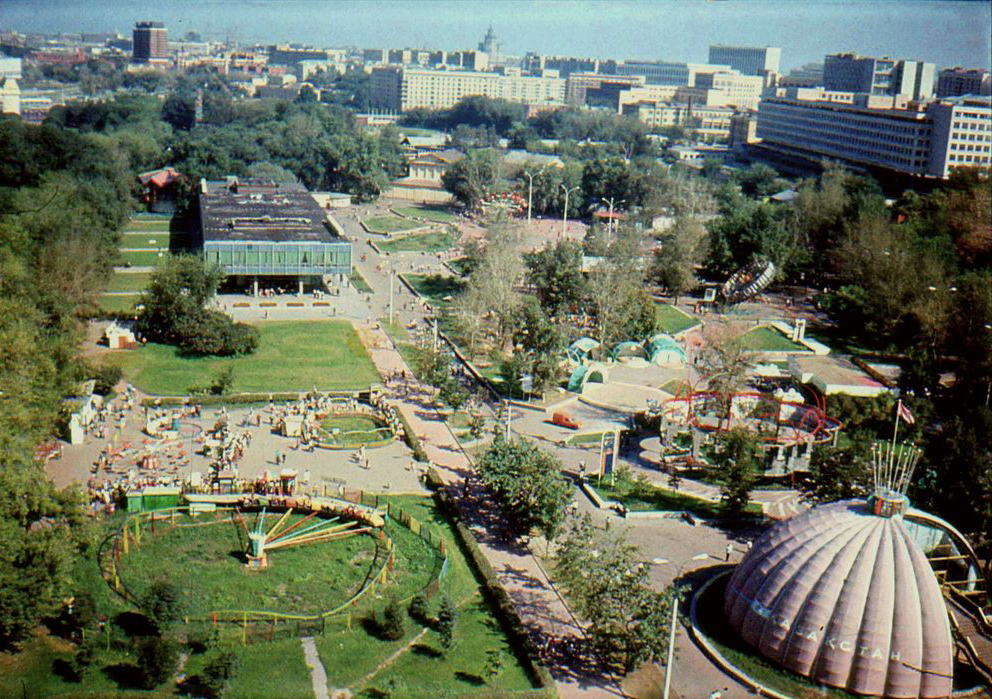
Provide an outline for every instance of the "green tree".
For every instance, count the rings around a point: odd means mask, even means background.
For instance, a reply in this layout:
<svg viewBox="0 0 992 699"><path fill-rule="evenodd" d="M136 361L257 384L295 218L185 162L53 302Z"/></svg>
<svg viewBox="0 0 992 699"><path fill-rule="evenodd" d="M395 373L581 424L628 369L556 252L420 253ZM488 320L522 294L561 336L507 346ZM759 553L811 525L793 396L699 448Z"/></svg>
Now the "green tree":
<svg viewBox="0 0 992 699"><path fill-rule="evenodd" d="M548 318L538 301L532 297L526 297L519 310L520 316L514 336L514 343L519 347L523 362L532 376L535 392L544 393L558 384L563 374L561 363L565 342L561 328Z"/></svg>
<svg viewBox="0 0 992 699"><path fill-rule="evenodd" d="M810 473L798 483L805 499L818 503L868 496L872 483L872 466L870 449L871 441L862 435L849 446L844 448L821 446L814 449L810 464Z"/></svg>
<svg viewBox="0 0 992 699"><path fill-rule="evenodd" d="M649 272L650 277L675 297L675 303L679 303L679 298L693 289L697 284L696 266L704 259L707 240L707 231L697 220L678 218L673 228L662 240L660 248L655 250L652 266Z"/></svg>
<svg viewBox="0 0 992 699"><path fill-rule="evenodd" d="M492 686L502 671L503 667L503 655L501 650L497 648L491 649L486 652L485 660L482 671L482 676L488 686Z"/></svg>
<svg viewBox="0 0 992 699"><path fill-rule="evenodd" d="M175 642L168 639L156 636L141 637L137 643L137 665L140 675L141 687L148 690L156 688L171 678L178 664L179 656L179 651Z"/></svg>
<svg viewBox="0 0 992 699"><path fill-rule="evenodd" d="M553 245L549 244L538 251L524 254L524 263L527 269L526 279L529 284L535 287L540 304L551 318L556 319L580 303L584 295L585 280L581 270L582 257L580 247L569 241L559 241Z"/></svg>
<svg viewBox="0 0 992 699"><path fill-rule="evenodd" d="M395 597L391 597L383 610L381 619L378 622L379 632L384 639L394 641L401 639L405 633L404 613Z"/></svg>
<svg viewBox="0 0 992 699"><path fill-rule="evenodd" d="M565 520L565 510L572 497L572 486L561 473L561 464L557 458L533 444L522 439L505 439L499 436L477 464L477 470L483 482L492 493L504 512L510 531L518 536L526 535L536 528L549 542L557 536Z"/></svg>
<svg viewBox="0 0 992 699"><path fill-rule="evenodd" d="M729 326L710 325L706 332L706 343L699 355L700 370L708 391L714 392L724 409L720 417L721 424L725 416L730 423L734 395L743 389L755 360L754 354L746 349L739 332Z"/></svg>
<svg viewBox="0 0 992 699"><path fill-rule="evenodd" d="M485 150L471 150L447 170L442 177L442 186L455 197L457 201L470 210L479 209L483 200L495 190L501 170L501 159L497 151L490 149Z"/></svg>
<svg viewBox="0 0 992 699"><path fill-rule="evenodd" d="M720 482L721 502L722 511L728 516L733 517L743 514L749 501L751 488L756 480L759 461L759 448L758 436L744 427L736 427L719 435L717 448L714 460Z"/></svg>
<svg viewBox="0 0 992 699"><path fill-rule="evenodd" d="M650 588L647 570L636 547L629 543L623 530L613 529L601 530L594 527L587 515L571 523L559 545L556 572L580 616L589 621L586 632L599 652L626 673L647 661L662 662L667 646L667 623L675 596L656 592Z"/></svg>
<svg viewBox="0 0 992 699"><path fill-rule="evenodd" d="M438 632L443 653L447 654L454 644L455 630L458 617L458 611L453 601L450 596L446 594L441 600L435 625L437 632Z"/></svg>
<svg viewBox="0 0 992 699"><path fill-rule="evenodd" d="M173 584L167 580L157 580L152 582L142 596L140 605L156 629L160 633L165 629L167 625L182 618L183 608L180 594Z"/></svg>

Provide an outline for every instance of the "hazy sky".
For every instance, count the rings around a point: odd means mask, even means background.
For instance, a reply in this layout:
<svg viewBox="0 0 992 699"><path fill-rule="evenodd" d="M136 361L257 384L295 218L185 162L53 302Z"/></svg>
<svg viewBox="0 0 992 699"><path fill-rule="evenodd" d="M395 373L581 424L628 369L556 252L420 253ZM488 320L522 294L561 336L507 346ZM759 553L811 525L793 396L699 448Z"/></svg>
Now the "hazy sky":
<svg viewBox="0 0 992 699"><path fill-rule="evenodd" d="M403 0L133 0L0 0L0 27L22 31L75 32L117 31L128 34L135 20L162 20L174 38L192 30L213 38L232 37L244 42L299 42L322 46L474 48L491 22L506 54L520 55L530 50L548 54L627 58L705 61L709 43L734 43L781 46L783 69L822 59L824 54L845 51L931 61L943 66L960 64L972 67L992 67L992 4L987 0L627 0Z"/></svg>

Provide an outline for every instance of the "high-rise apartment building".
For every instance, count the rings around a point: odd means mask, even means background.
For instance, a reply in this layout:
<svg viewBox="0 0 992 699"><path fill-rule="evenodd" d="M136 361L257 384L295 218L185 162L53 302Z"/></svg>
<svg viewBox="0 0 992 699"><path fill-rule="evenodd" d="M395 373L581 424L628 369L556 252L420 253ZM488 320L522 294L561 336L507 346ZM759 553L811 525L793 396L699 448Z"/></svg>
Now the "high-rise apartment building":
<svg viewBox="0 0 992 699"><path fill-rule="evenodd" d="M948 97L966 95L992 95L992 74L985 70L979 69L964 69L960 67L942 69L938 74L937 91L937 97Z"/></svg>
<svg viewBox="0 0 992 699"><path fill-rule="evenodd" d="M855 54L834 54L825 56L823 80L823 85L827 90L844 91L877 95L900 95L912 100L928 99L933 96L935 72L934 64L915 61L860 56Z"/></svg>
<svg viewBox="0 0 992 699"><path fill-rule="evenodd" d="M133 32L133 39L132 60L136 63L159 63L169 61L167 30L162 22L154 22L146 21L136 23Z"/></svg>
<svg viewBox="0 0 992 699"><path fill-rule="evenodd" d="M763 76L773 73L779 73L781 49L777 47L766 47L740 46L718 44L709 46L709 64L725 64L745 75L756 76Z"/></svg>

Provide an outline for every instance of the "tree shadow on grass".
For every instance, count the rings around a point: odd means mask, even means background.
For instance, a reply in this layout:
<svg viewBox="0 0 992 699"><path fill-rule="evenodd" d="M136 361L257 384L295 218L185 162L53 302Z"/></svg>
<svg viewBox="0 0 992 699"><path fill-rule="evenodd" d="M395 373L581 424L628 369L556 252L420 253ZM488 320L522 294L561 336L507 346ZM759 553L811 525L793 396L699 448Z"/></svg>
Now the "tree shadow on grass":
<svg viewBox="0 0 992 699"><path fill-rule="evenodd" d="M437 649L425 644L418 643L411 647L411 652L417 655L436 659L442 657L442 653Z"/></svg>
<svg viewBox="0 0 992 699"><path fill-rule="evenodd" d="M140 689L144 688L142 675L140 669L134 664L122 662L104 667L102 671L106 677L117 684L120 689Z"/></svg>
<svg viewBox="0 0 992 699"><path fill-rule="evenodd" d="M455 674L455 678L461 681L477 687L482 686L486 683L483 678L477 675L460 671L456 671Z"/></svg>
<svg viewBox="0 0 992 699"><path fill-rule="evenodd" d="M126 635L131 638L143 636L148 636L157 635L157 631L153 623L146 615L135 612L126 611L118 614L114 617L114 624Z"/></svg>

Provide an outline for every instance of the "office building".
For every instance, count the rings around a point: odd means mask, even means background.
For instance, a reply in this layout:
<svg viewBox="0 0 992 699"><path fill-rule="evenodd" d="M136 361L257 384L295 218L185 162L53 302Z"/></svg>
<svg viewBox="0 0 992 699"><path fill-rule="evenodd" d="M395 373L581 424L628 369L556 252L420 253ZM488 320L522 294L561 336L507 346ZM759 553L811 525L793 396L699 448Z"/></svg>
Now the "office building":
<svg viewBox="0 0 992 699"><path fill-rule="evenodd" d="M564 104L566 82L551 70L540 76L521 76L519 69L508 68L499 73L491 72L425 69L388 66L373 68L370 78L371 103L372 109L383 110L404 111L415 108L444 109L452 107L465 97L478 95L531 105Z"/></svg>
<svg viewBox="0 0 992 699"><path fill-rule="evenodd" d="M326 61L330 59L327 50L289 46L271 46L268 50L268 63L289 66L294 66L303 61Z"/></svg>
<svg viewBox="0 0 992 699"><path fill-rule="evenodd" d="M478 51L485 53L488 57L489 64L494 66L501 63L501 58L500 54L501 44L498 42L491 25L490 25L482 41L478 45Z"/></svg>
<svg viewBox="0 0 992 699"><path fill-rule="evenodd" d="M529 51L524 57L521 66L526 73L533 74L539 74L543 71L549 69L558 71L560 77L567 78L574 73L600 73L600 63L598 59L587 58L552 56L544 56Z"/></svg>
<svg viewBox="0 0 992 699"><path fill-rule="evenodd" d="M712 97L706 100L708 104L736 107L742 109L756 109L765 86L765 80L762 76L744 75L735 70L726 72L700 73L696 76L695 83L691 88L681 88L705 91Z"/></svg>
<svg viewBox="0 0 992 699"><path fill-rule="evenodd" d="M603 75L596 73L572 73L566 81L566 101L571 105L605 107L619 111L620 101L620 95L630 89L645 86L645 77L640 75L625 76Z"/></svg>
<svg viewBox="0 0 992 699"><path fill-rule="evenodd" d="M736 46L718 44L709 46L709 64L727 65L745 75L752 76L765 76L778 73L782 49L775 47Z"/></svg>
<svg viewBox="0 0 992 699"><path fill-rule="evenodd" d="M163 63L168 61L169 57L167 31L162 22L137 22L133 30L132 43L132 60L136 63Z"/></svg>
<svg viewBox="0 0 992 699"><path fill-rule="evenodd" d="M923 177L946 178L953 169L988 169L992 155L992 110L989 97L961 97L934 101L924 107L906 108L905 98L900 97L806 90L791 89L783 96L765 97L759 105L756 136L762 140L762 148L815 162L825 159L839 160L857 168L881 168L904 174Z"/></svg>
<svg viewBox="0 0 992 699"><path fill-rule="evenodd" d="M985 70L977 69L964 69L960 67L943 69L938 73L937 91L937 97L949 97L965 95L992 95L992 74Z"/></svg>
<svg viewBox="0 0 992 699"><path fill-rule="evenodd" d="M776 85L780 87L815 87L823 85L824 63L809 63L803 65L801 68L793 69L786 75L778 77Z"/></svg>
<svg viewBox="0 0 992 699"><path fill-rule="evenodd" d="M692 130L697 137L704 137L715 140L726 140L730 134L731 119L736 112L733 108L718 106L714 107L690 103L659 102L652 104L629 104L624 106L622 114L629 116L634 116L652 130L662 130L674 127L682 127Z"/></svg>
<svg viewBox="0 0 992 699"><path fill-rule="evenodd" d="M860 56L855 54L835 54L825 56L823 86L829 90L871 94L876 95L900 95L912 100L923 100L933 96L935 73L934 64L915 61Z"/></svg>
<svg viewBox="0 0 992 699"><path fill-rule="evenodd" d="M233 177L223 181L200 181L200 197L201 249L204 260L220 265L227 277L236 277L236 283L243 286L254 284L256 289L260 277L283 283L296 283L301 291L306 286L323 286L324 277L331 275L341 282L351 273L352 244L339 235L324 212L306 189L298 183L277 183L270 181L240 181Z"/></svg>
<svg viewBox="0 0 992 699"><path fill-rule="evenodd" d="M627 61L617 67L617 74L628 76L639 75L644 76L648 85L694 86L697 75L703 73L724 72L732 70L729 65L719 65L692 63L657 61L655 62Z"/></svg>

